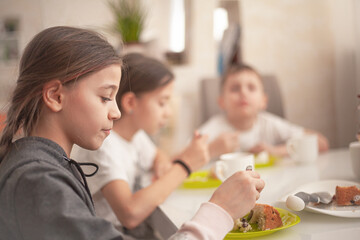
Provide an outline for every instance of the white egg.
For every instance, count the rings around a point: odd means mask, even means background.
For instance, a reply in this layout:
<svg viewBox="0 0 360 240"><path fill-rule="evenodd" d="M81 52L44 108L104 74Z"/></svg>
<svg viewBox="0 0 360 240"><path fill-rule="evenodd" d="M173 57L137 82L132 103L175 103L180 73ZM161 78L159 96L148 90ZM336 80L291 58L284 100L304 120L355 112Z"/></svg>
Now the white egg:
<svg viewBox="0 0 360 240"><path fill-rule="evenodd" d="M303 200L300 198L296 196L291 195L287 198L286 202L286 206L290 209L296 211L300 211L304 209L305 208L305 204Z"/></svg>

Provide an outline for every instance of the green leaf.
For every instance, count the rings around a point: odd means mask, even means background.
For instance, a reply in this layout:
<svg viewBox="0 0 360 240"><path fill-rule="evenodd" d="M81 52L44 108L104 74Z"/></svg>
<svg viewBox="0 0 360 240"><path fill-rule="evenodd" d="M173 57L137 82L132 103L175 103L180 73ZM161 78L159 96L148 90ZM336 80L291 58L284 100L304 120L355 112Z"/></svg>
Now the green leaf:
<svg viewBox="0 0 360 240"><path fill-rule="evenodd" d="M139 0L110 0L108 2L110 9L111 9L115 19L113 24L112 31L120 35L124 43L139 42L141 34L144 28L144 23L146 15L144 10L141 5Z"/></svg>

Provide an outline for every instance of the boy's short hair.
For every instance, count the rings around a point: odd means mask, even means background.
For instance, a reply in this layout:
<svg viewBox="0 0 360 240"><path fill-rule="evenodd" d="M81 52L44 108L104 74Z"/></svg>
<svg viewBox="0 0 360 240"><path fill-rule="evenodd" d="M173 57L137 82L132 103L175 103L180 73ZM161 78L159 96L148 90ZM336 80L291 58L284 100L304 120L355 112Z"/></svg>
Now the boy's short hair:
<svg viewBox="0 0 360 240"><path fill-rule="evenodd" d="M226 72L223 76L221 80L221 89L223 89L223 87L226 81L229 76L235 73L239 73L244 71L248 71L252 72L256 74L262 83L262 79L260 75L257 70L255 70L252 66L242 63L238 64L234 64L230 66L229 67Z"/></svg>

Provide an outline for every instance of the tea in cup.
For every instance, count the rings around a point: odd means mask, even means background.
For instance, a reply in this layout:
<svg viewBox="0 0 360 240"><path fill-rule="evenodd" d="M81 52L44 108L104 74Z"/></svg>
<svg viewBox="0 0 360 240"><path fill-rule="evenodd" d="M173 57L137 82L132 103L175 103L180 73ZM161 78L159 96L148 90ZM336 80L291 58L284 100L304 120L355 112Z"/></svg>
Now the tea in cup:
<svg viewBox="0 0 360 240"><path fill-rule="evenodd" d="M221 155L219 160L215 162L215 173L216 177L222 181L224 181L233 174L238 171L249 171L254 170L254 155L252 154L239 152L235 152L233 153L229 153Z"/></svg>
<svg viewBox="0 0 360 240"><path fill-rule="evenodd" d="M311 162L315 161L318 157L319 152L318 147L318 140L317 135L313 134L306 134L302 136L290 139L287 143L287 150L289 154L292 159L298 162Z"/></svg>

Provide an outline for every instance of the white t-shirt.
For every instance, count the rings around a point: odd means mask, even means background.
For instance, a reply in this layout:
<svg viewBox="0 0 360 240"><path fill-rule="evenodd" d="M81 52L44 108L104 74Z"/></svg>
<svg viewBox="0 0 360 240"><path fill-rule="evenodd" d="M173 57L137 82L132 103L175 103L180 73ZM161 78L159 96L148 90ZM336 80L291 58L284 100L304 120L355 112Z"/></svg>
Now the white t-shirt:
<svg viewBox="0 0 360 240"><path fill-rule="evenodd" d="M246 131L241 132L238 139L239 143L239 151L247 151L256 145L261 142L268 144L275 145L284 144L289 138L300 136L304 134L304 128L297 125L293 124L288 121L270 113L266 112L262 112L258 114L257 119L252 128ZM199 132L203 134L207 134L209 137L209 141L213 140L221 134L227 132L232 132L237 130L229 123L224 114L219 114L212 117L199 128Z"/></svg>
<svg viewBox="0 0 360 240"><path fill-rule="evenodd" d="M73 151L72 158L78 162L91 162L96 164L100 167L98 171L94 176L86 178L87 180L91 194L93 195L93 199L97 215L102 217L111 222L117 226L122 226L101 192L101 188L113 180L123 180L129 183L129 187L134 191L135 183L136 179L151 169L158 148L155 145L144 131L139 130L134 136L131 142L129 142L113 131L110 134L104 141L101 147L95 151L90 151L77 147Z"/></svg>
<svg viewBox="0 0 360 240"><path fill-rule="evenodd" d="M142 131L138 131L130 143L114 132L113 132L106 138L101 148L95 151L89 151L76 146L74 147L71 158L79 162L92 162L98 165L99 169L96 175L87 178L90 190L93 196L96 211L98 215L113 223L119 230L121 225L101 192L101 188L112 180L121 179L128 182L133 191L136 175L143 171L136 168L140 165L143 170L149 170L153 164L157 149L149 137ZM209 202L205 202L201 206L198 211L191 220L185 222L178 232L171 237L172 240L181 240L210 239L208 240L222 239L233 228L233 221L231 217L225 210L218 206ZM131 236L123 235L124 239L133 239Z"/></svg>

